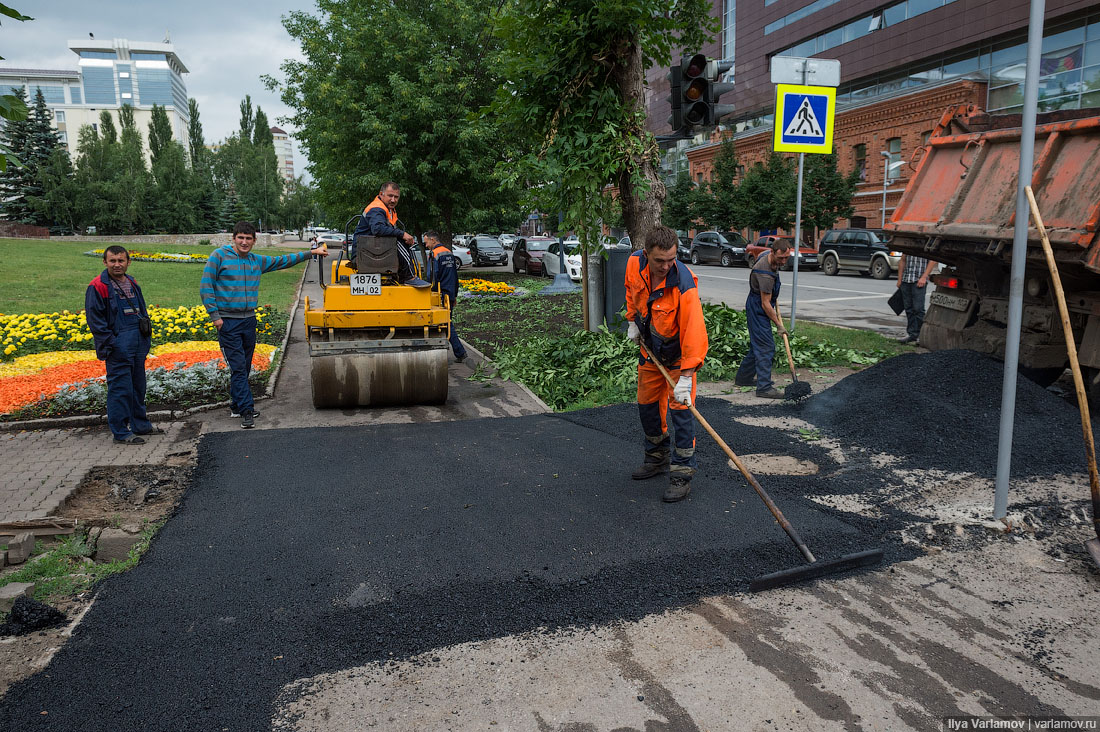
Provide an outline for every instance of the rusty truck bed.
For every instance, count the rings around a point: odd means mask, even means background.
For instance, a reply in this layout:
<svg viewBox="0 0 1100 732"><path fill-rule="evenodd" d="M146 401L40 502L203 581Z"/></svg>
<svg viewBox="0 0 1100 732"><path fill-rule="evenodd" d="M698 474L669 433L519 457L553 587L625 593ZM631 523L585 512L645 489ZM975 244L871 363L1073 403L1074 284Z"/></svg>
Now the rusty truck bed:
<svg viewBox="0 0 1100 732"><path fill-rule="evenodd" d="M896 233L895 247L950 262L953 256L1008 256L1013 236L1021 133L1021 127L997 128L992 119L972 106L947 111L927 144L914 153L920 156L916 169L887 228ZM1100 239L1096 230L1100 213L1100 110L1081 110L1087 117L1046 122L1036 126L1034 167L1031 183L1051 241L1062 261L1080 263L1094 272L1100 272ZM1039 236L1034 226L1029 229L1029 259L1039 252Z"/></svg>

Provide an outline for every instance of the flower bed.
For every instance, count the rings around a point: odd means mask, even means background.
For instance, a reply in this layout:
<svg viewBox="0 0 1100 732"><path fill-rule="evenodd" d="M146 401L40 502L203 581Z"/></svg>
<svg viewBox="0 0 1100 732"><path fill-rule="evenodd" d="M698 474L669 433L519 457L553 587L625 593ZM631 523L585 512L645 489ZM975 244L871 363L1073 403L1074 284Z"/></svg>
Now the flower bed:
<svg viewBox="0 0 1100 732"><path fill-rule="evenodd" d="M0 314L0 363L7 362L25 355L36 353L79 350L86 350L92 346L93 339L85 321L83 310L73 313L67 310L63 312L8 315ZM152 338L154 345L179 341L215 337L215 329L202 305L193 307L163 308L151 307L149 313L153 328ZM264 336L283 335L274 321L278 319L270 306L263 306L257 309L257 335L262 341Z"/></svg>
<svg viewBox="0 0 1100 732"><path fill-rule="evenodd" d="M94 351L78 351L58 351L28 355L0 365L0 419L9 420L64 414L104 412L106 403L105 363L96 360ZM189 405L224 398L228 393L229 374L216 341L183 341L159 345L152 349L146 362L148 382L147 404ZM275 345L257 344L253 360L253 375L257 383L265 382L276 351Z"/></svg>
<svg viewBox="0 0 1100 732"><path fill-rule="evenodd" d="M210 255L181 253L157 252L146 252L133 250L128 252L131 261L171 262L178 263L205 263ZM86 256L101 258L104 253L105 249L96 249L82 253Z"/></svg>
<svg viewBox="0 0 1100 732"><path fill-rule="evenodd" d="M486 279L469 278L469 279L459 279L460 292L478 295L506 295L513 294L517 291L515 287L503 282L484 280Z"/></svg>

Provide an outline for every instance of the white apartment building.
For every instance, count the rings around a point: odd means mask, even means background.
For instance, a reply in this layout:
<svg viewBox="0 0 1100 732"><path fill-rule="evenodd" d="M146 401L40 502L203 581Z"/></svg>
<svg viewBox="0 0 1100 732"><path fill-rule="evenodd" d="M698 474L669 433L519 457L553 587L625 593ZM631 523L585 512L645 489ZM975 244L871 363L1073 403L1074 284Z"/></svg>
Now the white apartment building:
<svg viewBox="0 0 1100 732"><path fill-rule="evenodd" d="M37 89L41 89L48 106L54 114L54 122L71 155L76 155L79 128L87 123L98 129L100 113L104 110L113 112L117 122L117 112L125 104L133 107L136 124L143 138L147 139L152 106L158 104L165 107L176 140L186 145L189 120L187 91L181 75L189 72L176 53L172 44L167 42L132 42L125 39L101 40L68 41L68 46L79 58L77 70L61 70L18 68L0 68L0 90L21 87L26 91L28 100L32 105Z"/></svg>
<svg viewBox="0 0 1100 732"><path fill-rule="evenodd" d="M294 170L293 153L292 144L288 133L281 129L274 126L270 128L274 139L274 146L279 165L279 169L287 182L293 182L295 175Z"/></svg>

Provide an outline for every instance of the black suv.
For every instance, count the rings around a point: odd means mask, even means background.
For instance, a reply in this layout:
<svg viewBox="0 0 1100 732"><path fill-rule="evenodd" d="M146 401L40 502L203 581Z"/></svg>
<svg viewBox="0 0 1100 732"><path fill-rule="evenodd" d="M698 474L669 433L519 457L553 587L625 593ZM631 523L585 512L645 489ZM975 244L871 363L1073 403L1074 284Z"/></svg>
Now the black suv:
<svg viewBox="0 0 1100 732"><path fill-rule="evenodd" d="M842 269L854 269L865 275L869 274L876 279L885 279L897 271L902 252L890 249L891 233L880 229L853 229L829 229L823 236L818 246L822 272L827 275L836 275Z"/></svg>
<svg viewBox="0 0 1100 732"><path fill-rule="evenodd" d="M690 263L697 265L703 263L719 263L725 267L730 267L736 264L749 264L746 252L747 241L739 232L725 232L709 231L697 234L692 243L690 251Z"/></svg>

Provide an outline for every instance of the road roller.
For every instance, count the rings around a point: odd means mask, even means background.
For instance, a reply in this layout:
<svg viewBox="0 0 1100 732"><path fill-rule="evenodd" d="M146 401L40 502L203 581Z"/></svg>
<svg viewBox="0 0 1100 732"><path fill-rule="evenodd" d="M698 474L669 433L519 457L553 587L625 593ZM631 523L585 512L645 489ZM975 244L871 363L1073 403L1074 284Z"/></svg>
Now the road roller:
<svg viewBox="0 0 1100 732"><path fill-rule="evenodd" d="M441 404L447 399L450 322L450 303L437 287L421 289L398 283L398 246L403 246L396 238L361 236L357 238L353 257L344 258L344 250L330 265L330 276L325 279L323 259L318 257L318 273L323 292L323 303L314 303L305 298L304 321L309 350L313 405L318 408L431 404Z"/></svg>

